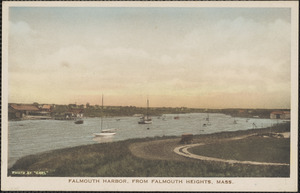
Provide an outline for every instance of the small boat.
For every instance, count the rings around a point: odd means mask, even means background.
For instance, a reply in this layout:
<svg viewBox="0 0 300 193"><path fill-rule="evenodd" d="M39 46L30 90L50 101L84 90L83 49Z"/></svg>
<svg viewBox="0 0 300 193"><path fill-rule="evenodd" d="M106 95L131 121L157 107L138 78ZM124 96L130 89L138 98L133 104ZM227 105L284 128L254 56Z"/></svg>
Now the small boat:
<svg viewBox="0 0 300 193"><path fill-rule="evenodd" d="M148 116L149 102L148 98L147 100L147 105L146 116L141 117L140 120L139 122L138 120L138 124L152 124L152 120L151 117Z"/></svg>
<svg viewBox="0 0 300 193"><path fill-rule="evenodd" d="M140 120L139 122L138 120L138 124L152 124L152 119L148 117L141 117Z"/></svg>
<svg viewBox="0 0 300 193"><path fill-rule="evenodd" d="M212 124L208 122L206 123L205 124L204 122L203 127L210 126Z"/></svg>
<svg viewBox="0 0 300 193"><path fill-rule="evenodd" d="M179 119L179 116L175 116L174 119L177 120Z"/></svg>
<svg viewBox="0 0 300 193"><path fill-rule="evenodd" d="M97 137L111 137L117 133L109 132L107 133L103 132L99 132L101 133L94 133L94 136Z"/></svg>
<svg viewBox="0 0 300 193"><path fill-rule="evenodd" d="M233 124L237 124L237 122L234 116L234 119Z"/></svg>
<svg viewBox="0 0 300 193"><path fill-rule="evenodd" d="M207 112L207 118L204 119L208 122L206 123L205 124L204 122L203 127L210 126L212 124L208 121L211 120L209 118L209 114Z"/></svg>
<svg viewBox="0 0 300 193"><path fill-rule="evenodd" d="M94 133L94 136L97 137L110 137L116 134L116 129L107 129L103 130L102 128L103 124L103 94L102 96L102 112L101 121L101 125L100 129L101 129L100 133Z"/></svg>
<svg viewBox="0 0 300 193"><path fill-rule="evenodd" d="M116 129L105 129L100 132L102 133L111 133L116 132Z"/></svg>
<svg viewBox="0 0 300 193"><path fill-rule="evenodd" d="M209 121L209 113L207 113L207 116L206 121Z"/></svg>
<svg viewBox="0 0 300 193"><path fill-rule="evenodd" d="M84 121L81 119L79 120L75 120L75 122L73 123L78 124L83 124Z"/></svg>

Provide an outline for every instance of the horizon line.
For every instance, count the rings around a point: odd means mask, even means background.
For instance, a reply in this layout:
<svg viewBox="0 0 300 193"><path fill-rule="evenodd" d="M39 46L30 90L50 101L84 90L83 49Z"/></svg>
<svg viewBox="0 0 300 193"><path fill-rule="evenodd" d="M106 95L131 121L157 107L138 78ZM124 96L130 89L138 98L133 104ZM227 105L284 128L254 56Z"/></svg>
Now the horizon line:
<svg viewBox="0 0 300 193"><path fill-rule="evenodd" d="M215 108L197 107L178 106L173 107L169 106L150 106L149 108L180 108L197 109L208 109L212 110L229 109L270 109L268 110L276 109L280 109L285 110L283 109L288 109L290 110L292 108L272 108L254 107L237 107ZM66 105L66 106L70 105L74 105L78 106L82 105L86 106L87 103L85 104L70 103L68 104L50 103L41 103L35 102L31 103L27 102L29 103L10 102L7 103L10 104L15 104L28 105L32 105L35 103L39 104L40 105ZM144 108L148 108L146 107L142 106L128 105L103 105L109 107L133 107ZM88 104L91 106L96 106L96 105L100 106L100 104Z"/></svg>

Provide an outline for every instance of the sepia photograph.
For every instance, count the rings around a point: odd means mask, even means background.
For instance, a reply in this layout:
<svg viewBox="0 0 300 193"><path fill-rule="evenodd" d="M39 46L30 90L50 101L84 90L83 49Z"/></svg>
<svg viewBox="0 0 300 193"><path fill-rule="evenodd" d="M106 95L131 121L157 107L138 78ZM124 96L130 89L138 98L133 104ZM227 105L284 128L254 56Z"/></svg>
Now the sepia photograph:
<svg viewBox="0 0 300 193"><path fill-rule="evenodd" d="M57 1L2 1L2 55L1 190L28 191L238 191L298 191L298 40L299 6L298 1L206 1L194 2L142 1L136 2L114 1L87 2Z"/></svg>

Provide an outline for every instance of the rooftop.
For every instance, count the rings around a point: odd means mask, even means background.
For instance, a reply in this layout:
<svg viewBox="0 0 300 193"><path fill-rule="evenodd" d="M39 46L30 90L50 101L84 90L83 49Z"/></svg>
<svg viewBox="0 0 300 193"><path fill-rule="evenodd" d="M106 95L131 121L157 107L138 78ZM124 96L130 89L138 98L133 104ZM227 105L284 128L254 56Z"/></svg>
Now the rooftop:
<svg viewBox="0 0 300 193"><path fill-rule="evenodd" d="M28 110L26 111L39 111L39 108L33 105L23 105L12 104L10 105L13 109L17 110L24 111Z"/></svg>

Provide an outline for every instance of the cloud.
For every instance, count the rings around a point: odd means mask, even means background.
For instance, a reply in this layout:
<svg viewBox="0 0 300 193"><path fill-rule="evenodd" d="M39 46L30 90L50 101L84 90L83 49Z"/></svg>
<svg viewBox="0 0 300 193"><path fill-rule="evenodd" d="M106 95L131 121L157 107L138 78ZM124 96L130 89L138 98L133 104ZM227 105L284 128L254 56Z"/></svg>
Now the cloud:
<svg viewBox="0 0 300 193"><path fill-rule="evenodd" d="M265 80L267 79L275 81L278 77L287 84L289 83L290 69L290 23L280 20L276 20L266 25L262 23L249 19L239 17L233 20L223 19L216 23L207 25L200 28L196 28L192 31L184 36L182 40L177 42L178 51L188 54L186 63L191 64L186 67L196 68L192 71L191 76L186 76L187 79L197 79L194 77L205 77L206 83L212 87L214 84L218 84L218 80L225 83L233 84L232 81L226 81L231 79L236 80L236 84L240 84L246 86L254 79L259 79L262 84L268 83L270 87L277 86ZM221 79L216 77L222 77Z"/></svg>
<svg viewBox="0 0 300 193"><path fill-rule="evenodd" d="M29 24L28 23L24 21L12 22L10 20L9 25L9 31L11 36L18 36L27 37L33 35L35 35L37 32L31 28Z"/></svg>
<svg viewBox="0 0 300 193"><path fill-rule="evenodd" d="M123 59L126 58L133 58L131 57L138 58L146 58L148 57L148 53L144 51L139 49L140 50L135 49L131 47L115 47L113 48L108 48L103 50L102 53L105 56L122 57Z"/></svg>
<svg viewBox="0 0 300 193"><path fill-rule="evenodd" d="M85 93L93 94L102 89L116 94L133 93L137 94L146 93L154 93L158 95L165 93L172 95L210 96L208 93L226 93L228 101L231 95L246 96L238 93L250 92L256 97L255 93L264 93L269 96L270 92L289 94L290 74L290 24L284 20L279 19L262 22L258 19L254 20L249 17L225 17L212 20L201 19L185 25L183 21L178 25L174 19L172 24L162 22L153 30L152 25L147 23L137 26L129 22L119 28L117 20L114 25L83 25L79 32L73 31L74 27L68 23L58 22L61 28L57 30L53 29L57 21L52 22L52 30L47 26L47 22L39 23L21 21L17 22L10 22L9 68L10 76L10 86L36 89L55 86L56 92ZM221 94L214 100L223 98ZM22 81L22 85L16 83Z"/></svg>
<svg viewBox="0 0 300 193"><path fill-rule="evenodd" d="M10 62L9 68L11 71L15 71L26 70L26 66L31 63L32 64L33 55L34 55L33 49L34 45L34 38L36 37L37 33L37 32L32 29L28 23L23 21L18 21L20 22L9 22L9 46L8 44L9 64Z"/></svg>

